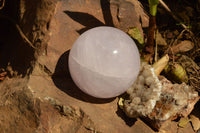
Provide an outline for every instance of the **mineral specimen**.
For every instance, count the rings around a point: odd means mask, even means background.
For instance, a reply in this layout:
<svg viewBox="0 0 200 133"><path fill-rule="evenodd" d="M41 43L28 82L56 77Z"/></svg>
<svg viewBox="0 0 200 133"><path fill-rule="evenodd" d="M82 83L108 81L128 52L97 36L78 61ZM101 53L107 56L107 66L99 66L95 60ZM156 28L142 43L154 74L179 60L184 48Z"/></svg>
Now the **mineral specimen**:
<svg viewBox="0 0 200 133"><path fill-rule="evenodd" d="M125 92L133 83L136 79L138 75L140 67L140 58L138 50L134 42L127 34L120 30L115 28L103 26L91 29L82 34L75 42L70 52L69 59L69 67L72 78L78 87L84 92L92 96L99 98L109 98L117 96Z"/></svg>
<svg viewBox="0 0 200 133"><path fill-rule="evenodd" d="M176 118L177 116L181 116L185 117L188 116L194 107L195 104L199 99L198 93L191 87L185 84L186 83L178 84L173 84L168 80L165 77L161 76L158 80L158 78L154 73L154 69L149 65L145 63L142 63L142 65L138 78L132 86L132 87L128 89L127 93L129 94L129 99L125 100L124 105L124 110L126 114L130 117L138 117L138 116L146 118L151 121L151 125L155 128L159 129L164 121L165 121Z"/></svg>

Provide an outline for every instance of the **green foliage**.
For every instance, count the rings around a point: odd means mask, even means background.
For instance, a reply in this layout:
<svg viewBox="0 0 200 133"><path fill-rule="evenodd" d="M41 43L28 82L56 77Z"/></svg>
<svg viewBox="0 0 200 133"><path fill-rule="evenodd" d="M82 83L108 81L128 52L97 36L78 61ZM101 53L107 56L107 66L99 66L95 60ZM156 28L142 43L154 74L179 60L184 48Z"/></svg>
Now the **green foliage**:
<svg viewBox="0 0 200 133"><path fill-rule="evenodd" d="M143 48L144 46L144 40L142 35L141 34L141 33L137 27L133 27L129 28L128 32L129 36L130 36L136 41L138 41L136 43L138 47L138 48L140 52Z"/></svg>
<svg viewBox="0 0 200 133"><path fill-rule="evenodd" d="M152 16L156 16L157 10L157 5L159 4L159 0L148 0L149 2L150 13Z"/></svg>

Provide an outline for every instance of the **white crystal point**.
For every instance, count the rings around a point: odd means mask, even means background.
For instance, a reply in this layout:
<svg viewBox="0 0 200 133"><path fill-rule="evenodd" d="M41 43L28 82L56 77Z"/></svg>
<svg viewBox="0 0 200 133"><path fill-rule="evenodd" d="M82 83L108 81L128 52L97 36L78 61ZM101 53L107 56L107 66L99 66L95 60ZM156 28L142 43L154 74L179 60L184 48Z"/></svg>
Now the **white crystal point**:
<svg viewBox="0 0 200 133"><path fill-rule="evenodd" d="M116 28L111 27L101 26L102 27L97 27L89 30L83 33L75 42L70 52L69 59L69 69L73 80L80 89L84 92L94 97L101 98L111 98L119 95L125 92L133 83L136 79L138 75L140 67L140 59L138 50L136 45L132 39L128 35L122 31Z"/></svg>

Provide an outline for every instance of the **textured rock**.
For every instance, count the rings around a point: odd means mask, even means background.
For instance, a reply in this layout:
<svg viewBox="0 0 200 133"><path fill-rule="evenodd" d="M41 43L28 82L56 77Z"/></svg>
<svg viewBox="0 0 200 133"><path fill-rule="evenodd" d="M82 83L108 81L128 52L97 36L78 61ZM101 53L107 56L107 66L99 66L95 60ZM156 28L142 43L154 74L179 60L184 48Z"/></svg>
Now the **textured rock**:
<svg viewBox="0 0 200 133"><path fill-rule="evenodd" d="M13 80L7 80L1 83L0 86L1 90L0 95L0 128L1 132L7 132L9 133L14 132L18 133L23 132L31 132L35 131L35 130L39 124L39 120L38 117L40 109L39 109L37 105L34 104L34 100L30 91L28 90L26 85L27 81L26 79L15 79Z"/></svg>
<svg viewBox="0 0 200 133"><path fill-rule="evenodd" d="M28 79L13 78L6 80L0 84L1 90L0 97L1 95L0 102L0 121L1 119L0 128L1 132L15 133L26 132L26 133L31 132L44 133L48 132L61 133L85 132L96 131L94 124L90 119L80 108L76 107L76 108L69 106L65 106L60 103L56 100L48 97L42 100L33 96L32 92L28 88L27 83Z"/></svg>
<svg viewBox="0 0 200 133"><path fill-rule="evenodd" d="M137 27L140 31L143 36L143 32L142 27L148 27L148 19L149 19L147 15L144 11L142 6L140 2L136 0L110 0L111 5L111 11L114 25L119 28L125 31L126 31L131 27Z"/></svg>

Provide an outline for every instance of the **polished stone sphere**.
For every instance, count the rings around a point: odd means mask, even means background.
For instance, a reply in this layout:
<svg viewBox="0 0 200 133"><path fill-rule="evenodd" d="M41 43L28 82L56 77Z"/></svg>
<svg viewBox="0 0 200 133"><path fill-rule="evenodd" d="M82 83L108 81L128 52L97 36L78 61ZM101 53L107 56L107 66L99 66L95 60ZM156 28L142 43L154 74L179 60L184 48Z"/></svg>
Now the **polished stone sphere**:
<svg viewBox="0 0 200 133"><path fill-rule="evenodd" d="M116 28L104 26L100 26L102 27L97 27L89 30L85 32L77 39L73 45L69 55L69 68L71 76L76 85L84 92L94 97L101 98L111 98L119 95L125 92L133 83L136 79L138 75L140 67L140 58L138 50L136 45L132 39L128 35L122 31Z"/></svg>

